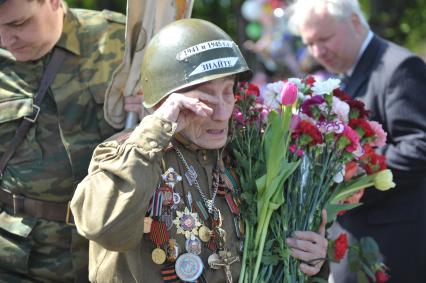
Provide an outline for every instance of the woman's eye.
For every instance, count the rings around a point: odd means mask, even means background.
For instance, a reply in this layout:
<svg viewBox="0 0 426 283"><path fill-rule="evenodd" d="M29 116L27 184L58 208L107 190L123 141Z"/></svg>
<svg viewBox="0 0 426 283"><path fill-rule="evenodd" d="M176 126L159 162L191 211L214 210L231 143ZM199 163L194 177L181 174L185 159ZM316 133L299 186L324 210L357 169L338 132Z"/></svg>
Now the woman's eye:
<svg viewBox="0 0 426 283"><path fill-rule="evenodd" d="M25 21L16 22L11 25L14 27L18 27L23 26L26 22L26 20L23 20Z"/></svg>

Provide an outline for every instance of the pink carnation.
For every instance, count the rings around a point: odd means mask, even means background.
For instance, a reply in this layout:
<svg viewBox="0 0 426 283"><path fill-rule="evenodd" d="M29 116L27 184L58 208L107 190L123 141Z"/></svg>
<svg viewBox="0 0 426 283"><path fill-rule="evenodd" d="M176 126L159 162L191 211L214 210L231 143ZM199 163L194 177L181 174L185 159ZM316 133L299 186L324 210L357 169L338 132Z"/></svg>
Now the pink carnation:
<svg viewBox="0 0 426 283"><path fill-rule="evenodd" d="M356 131L355 131L351 128L350 127L345 125L344 127L343 136L347 138L349 140L349 144L346 146L345 150L348 152L354 152L358 147L360 139Z"/></svg>
<svg viewBox="0 0 426 283"><path fill-rule="evenodd" d="M382 147L386 144L387 134L383 129L381 124L375 121L368 121L369 124L373 131L374 131L376 138L375 140L371 142L372 147L373 146Z"/></svg>

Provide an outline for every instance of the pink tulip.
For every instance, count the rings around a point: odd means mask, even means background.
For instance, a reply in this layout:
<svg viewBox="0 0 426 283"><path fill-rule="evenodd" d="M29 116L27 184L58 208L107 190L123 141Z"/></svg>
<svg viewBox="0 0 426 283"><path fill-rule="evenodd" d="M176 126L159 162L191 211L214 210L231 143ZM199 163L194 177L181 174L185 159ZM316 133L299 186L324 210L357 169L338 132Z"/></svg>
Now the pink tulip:
<svg viewBox="0 0 426 283"><path fill-rule="evenodd" d="M296 84L288 82L286 82L283 87L281 91L281 104L287 106L287 105L291 105L296 101L298 92L298 89Z"/></svg>

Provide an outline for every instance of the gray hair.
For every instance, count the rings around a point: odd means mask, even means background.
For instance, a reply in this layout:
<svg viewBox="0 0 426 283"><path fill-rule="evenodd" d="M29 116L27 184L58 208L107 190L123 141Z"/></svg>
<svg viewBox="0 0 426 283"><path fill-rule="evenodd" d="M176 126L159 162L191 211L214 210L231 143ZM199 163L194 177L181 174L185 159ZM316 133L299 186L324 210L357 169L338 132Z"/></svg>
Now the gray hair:
<svg viewBox="0 0 426 283"><path fill-rule="evenodd" d="M286 15L288 22L288 27L290 31L294 34L299 35L299 28L300 20L308 13L315 10L319 3L325 3L326 9L329 15L333 16L337 19L342 20L347 19L354 13L358 16L363 27L369 30L370 28L364 15L361 10L358 0L295 0L286 10Z"/></svg>

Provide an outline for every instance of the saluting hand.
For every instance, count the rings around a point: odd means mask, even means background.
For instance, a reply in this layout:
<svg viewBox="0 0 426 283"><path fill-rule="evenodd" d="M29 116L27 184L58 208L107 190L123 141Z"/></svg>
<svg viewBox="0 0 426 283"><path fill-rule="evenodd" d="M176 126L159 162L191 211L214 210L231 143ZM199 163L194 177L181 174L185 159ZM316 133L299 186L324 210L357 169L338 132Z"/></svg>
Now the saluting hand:
<svg viewBox="0 0 426 283"><path fill-rule="evenodd" d="M204 101L209 102L212 98L197 90L193 90L183 94L179 93L174 93L168 96L161 106L152 114L157 116L168 120L172 122L177 122L177 127L176 132L179 132L190 124L191 120L197 117L207 117L213 114L213 109L203 102Z"/></svg>

